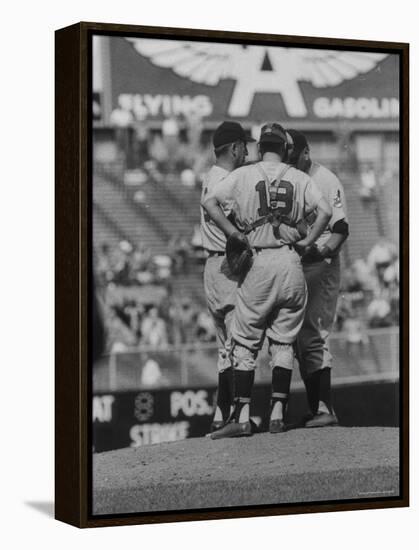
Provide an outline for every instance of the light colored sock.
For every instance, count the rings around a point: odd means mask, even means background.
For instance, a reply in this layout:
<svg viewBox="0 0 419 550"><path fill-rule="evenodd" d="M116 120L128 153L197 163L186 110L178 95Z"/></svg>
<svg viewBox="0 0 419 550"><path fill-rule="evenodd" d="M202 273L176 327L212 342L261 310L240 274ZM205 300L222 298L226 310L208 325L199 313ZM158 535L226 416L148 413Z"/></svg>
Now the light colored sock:
<svg viewBox="0 0 419 550"><path fill-rule="evenodd" d="M332 411L329 411L326 405L323 401L319 401L318 413L328 413L328 414Z"/></svg>
<svg viewBox="0 0 419 550"><path fill-rule="evenodd" d="M223 420L222 413L221 414L221 410L217 405L213 421L215 422L219 422Z"/></svg>
<svg viewBox="0 0 419 550"><path fill-rule="evenodd" d="M279 400L274 403L274 405L272 409L270 420L283 420L283 409L282 404Z"/></svg>
<svg viewBox="0 0 419 550"><path fill-rule="evenodd" d="M239 420L240 423L244 422L248 422L249 420L250 409L249 404L247 404L247 403L243 405L240 411Z"/></svg>

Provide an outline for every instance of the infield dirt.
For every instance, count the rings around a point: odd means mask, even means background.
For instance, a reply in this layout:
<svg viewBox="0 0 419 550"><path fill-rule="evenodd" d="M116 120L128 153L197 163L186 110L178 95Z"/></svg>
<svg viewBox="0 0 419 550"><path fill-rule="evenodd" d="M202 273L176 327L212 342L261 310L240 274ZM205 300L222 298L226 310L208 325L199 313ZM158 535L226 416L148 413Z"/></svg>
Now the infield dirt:
<svg viewBox="0 0 419 550"><path fill-rule="evenodd" d="M395 428L333 428L295 430L275 435L264 433L247 438L215 440L200 438L119 450L93 455L93 515L211 508L354 499L397 496L399 492L399 430Z"/></svg>

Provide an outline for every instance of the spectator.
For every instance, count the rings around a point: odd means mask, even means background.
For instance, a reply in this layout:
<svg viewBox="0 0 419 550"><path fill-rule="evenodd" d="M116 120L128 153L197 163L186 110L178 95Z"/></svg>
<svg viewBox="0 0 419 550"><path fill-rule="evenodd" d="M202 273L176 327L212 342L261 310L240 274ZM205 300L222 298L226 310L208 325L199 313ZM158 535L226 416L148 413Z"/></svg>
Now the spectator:
<svg viewBox="0 0 419 550"><path fill-rule="evenodd" d="M181 172L180 176L181 182L184 186L189 187L194 187L195 185L195 181L196 177L195 174L192 169L188 168L186 168Z"/></svg>
<svg viewBox="0 0 419 550"><path fill-rule="evenodd" d="M374 328L387 327L392 325L392 313L390 303L388 299L387 300L383 294L382 296L374 298L367 308L367 316L370 328Z"/></svg>
<svg viewBox="0 0 419 550"><path fill-rule="evenodd" d="M184 273L188 273L189 267L190 246L185 238L180 236L178 233L169 239L168 246L169 252L171 256L175 272L175 273L179 274Z"/></svg>
<svg viewBox="0 0 419 550"><path fill-rule="evenodd" d="M154 386L161 385L164 380L160 367L156 360L153 359L146 355L145 356L145 361L142 369L141 376L141 387L150 387Z"/></svg>
<svg viewBox="0 0 419 550"><path fill-rule="evenodd" d="M369 253L367 262L372 274L376 275L381 286L384 281L384 275L388 267L392 264L397 261L397 250L394 244L383 238L378 241L373 247Z"/></svg>
<svg viewBox="0 0 419 550"><path fill-rule="evenodd" d="M361 178L361 185L359 193L362 200L366 201L370 201L375 199L376 195L376 188L377 184L376 175L374 170L373 165L369 165L361 170L360 176Z"/></svg>
<svg viewBox="0 0 419 550"><path fill-rule="evenodd" d="M137 344L137 339L135 334L128 325L124 319L123 316L117 307L110 307L109 314L107 321L107 325L109 348L112 353L123 352L127 351Z"/></svg>
<svg viewBox="0 0 419 550"><path fill-rule="evenodd" d="M174 332L173 336L175 345L178 345L193 342L196 328L195 324L197 315L190 298L184 298L180 301L174 301L170 309L170 316L173 326Z"/></svg>
<svg viewBox="0 0 419 550"><path fill-rule="evenodd" d="M353 353L358 354L360 350L364 344L368 343L368 338L365 332L365 328L363 323L358 317L356 313L355 309L350 308L347 314L347 318L343 321L343 330L345 334L347 352L350 356Z"/></svg>
<svg viewBox="0 0 419 550"><path fill-rule="evenodd" d="M114 282L118 284L124 285L128 285L130 283L131 275L131 256L133 249L132 244L125 240L119 242L119 246L116 252L116 260L114 268Z"/></svg>
<svg viewBox="0 0 419 550"><path fill-rule="evenodd" d="M96 269L97 279L98 284L106 285L109 282L113 280L113 273L111 259L111 254L110 247L108 243L102 243L97 253Z"/></svg>
<svg viewBox="0 0 419 550"><path fill-rule="evenodd" d="M144 319L141 326L142 340L143 345L155 348L164 348L168 346L167 330L165 321L159 316L158 310L156 307L152 307L147 315Z"/></svg>
<svg viewBox="0 0 419 550"><path fill-rule="evenodd" d="M119 152L123 157L128 167L132 167L132 151L130 131L130 127L133 121L133 117L131 112L120 107L115 108L110 115L110 124L114 127L115 139Z"/></svg>
<svg viewBox="0 0 419 550"><path fill-rule="evenodd" d="M136 167L143 167L144 163L148 161L150 157L149 150L149 138L148 129L145 120L136 120L133 125L134 131L134 145L135 163Z"/></svg>

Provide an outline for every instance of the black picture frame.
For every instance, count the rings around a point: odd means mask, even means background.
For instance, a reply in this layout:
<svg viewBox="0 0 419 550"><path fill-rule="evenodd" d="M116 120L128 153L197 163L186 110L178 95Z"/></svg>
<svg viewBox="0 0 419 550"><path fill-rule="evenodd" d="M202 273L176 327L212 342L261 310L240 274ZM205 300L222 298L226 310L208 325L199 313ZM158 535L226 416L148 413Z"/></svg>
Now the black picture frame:
<svg viewBox="0 0 419 550"><path fill-rule="evenodd" d="M78 527L92 527L264 516L401 507L409 506L409 227L409 44L401 43L230 32L82 22L56 31L55 40L55 76L56 80L55 107L56 126L55 173L56 182L55 195L56 220L55 231L56 276L55 435L55 515L57 519ZM401 267L400 386L400 495L393 498L368 498L356 501L290 504L207 510L185 510L172 512L93 516L91 510L92 455L91 450L91 384L90 369L92 349L92 336L90 328L92 317L92 246L90 237L92 220L91 200L92 186L92 118L91 107L92 89L91 62L93 33L116 36L141 35L145 37L237 42L267 45L294 45L336 49L355 48L359 50L395 53L400 56L400 243Z"/></svg>

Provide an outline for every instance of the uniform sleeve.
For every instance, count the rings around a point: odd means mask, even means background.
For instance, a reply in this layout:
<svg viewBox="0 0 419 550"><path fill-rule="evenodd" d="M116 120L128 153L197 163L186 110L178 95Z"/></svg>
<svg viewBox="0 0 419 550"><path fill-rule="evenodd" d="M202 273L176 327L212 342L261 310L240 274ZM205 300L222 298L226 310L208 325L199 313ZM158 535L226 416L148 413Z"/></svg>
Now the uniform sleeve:
<svg viewBox="0 0 419 550"><path fill-rule="evenodd" d="M312 178L310 178L305 189L304 198L304 208L306 215L310 213L317 208L318 204L322 197L322 193L320 191L318 187Z"/></svg>
<svg viewBox="0 0 419 550"><path fill-rule="evenodd" d="M340 220L347 219L346 214L346 206L344 193L343 188L340 182L337 178L334 178L329 187L328 192L327 200L331 207L332 211L332 216L329 223L330 228L333 228L334 224Z"/></svg>
<svg viewBox="0 0 419 550"><path fill-rule="evenodd" d="M228 175L224 178L215 184L205 197L206 199L210 198L214 198L221 204L235 200L235 194L237 179L236 174L233 172Z"/></svg>

